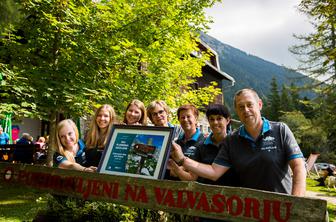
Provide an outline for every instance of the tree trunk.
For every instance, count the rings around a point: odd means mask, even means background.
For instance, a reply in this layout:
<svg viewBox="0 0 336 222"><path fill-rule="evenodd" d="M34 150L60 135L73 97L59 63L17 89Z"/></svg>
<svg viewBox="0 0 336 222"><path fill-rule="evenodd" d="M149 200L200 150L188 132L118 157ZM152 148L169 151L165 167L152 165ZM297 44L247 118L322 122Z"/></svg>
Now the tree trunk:
<svg viewBox="0 0 336 222"><path fill-rule="evenodd" d="M50 132L49 139L48 153L47 166L53 167L53 156L56 149L56 128L58 121L58 112L52 112L50 116L50 129L49 134Z"/></svg>

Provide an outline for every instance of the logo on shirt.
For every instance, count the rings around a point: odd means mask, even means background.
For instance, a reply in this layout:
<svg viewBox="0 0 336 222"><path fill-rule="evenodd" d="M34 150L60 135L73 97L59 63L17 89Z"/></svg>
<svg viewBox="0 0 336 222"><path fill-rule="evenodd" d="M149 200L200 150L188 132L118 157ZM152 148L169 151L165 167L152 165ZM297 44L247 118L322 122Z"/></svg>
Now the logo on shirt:
<svg viewBox="0 0 336 222"><path fill-rule="evenodd" d="M264 137L264 141L274 141L276 139L274 137L268 136L265 138Z"/></svg>
<svg viewBox="0 0 336 222"><path fill-rule="evenodd" d="M270 152L272 150L278 149L277 148L277 147L275 143L275 138L271 136L267 136L267 137L263 139L263 143L261 149L262 150L264 150Z"/></svg>
<svg viewBox="0 0 336 222"><path fill-rule="evenodd" d="M184 154L189 157L194 155L195 151L197 148L194 146L190 146L185 152Z"/></svg>
<svg viewBox="0 0 336 222"><path fill-rule="evenodd" d="M59 163L64 157L62 156L57 156L56 159Z"/></svg>

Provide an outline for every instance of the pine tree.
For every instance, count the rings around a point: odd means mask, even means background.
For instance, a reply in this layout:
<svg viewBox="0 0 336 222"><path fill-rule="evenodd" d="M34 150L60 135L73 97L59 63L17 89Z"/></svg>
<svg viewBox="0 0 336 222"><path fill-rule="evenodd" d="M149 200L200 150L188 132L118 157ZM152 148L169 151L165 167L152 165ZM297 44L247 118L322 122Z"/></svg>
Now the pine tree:
<svg viewBox="0 0 336 222"><path fill-rule="evenodd" d="M278 121L280 116L280 99L277 82L275 78L273 76L271 83L270 96L269 94L268 99L269 97L266 110L266 113L265 113L269 119L274 121Z"/></svg>
<svg viewBox="0 0 336 222"><path fill-rule="evenodd" d="M280 110L284 112L286 112L293 111L294 107L293 108L293 104L290 98L290 94L288 89L289 88L284 85L282 87L280 98Z"/></svg>
<svg viewBox="0 0 336 222"><path fill-rule="evenodd" d="M320 93L318 107L314 112L319 112L318 116L320 116L324 128L328 133L329 149L335 149L334 146L336 131L336 120L334 115L336 108L335 96L336 92L336 12L336 0L302 0L298 7L300 12L302 12L307 15L314 28L314 32L304 35L296 36L302 43L291 48L291 52L299 56L301 64L298 70L304 72L314 78L324 79L324 82L320 82L321 87L317 89ZM317 85L310 85L313 88ZM325 81L328 84L324 84Z"/></svg>
<svg viewBox="0 0 336 222"><path fill-rule="evenodd" d="M327 78L326 82L328 82L332 88L335 88L336 80L336 4L336 0L302 0L298 7L300 12L302 12L308 16L315 30L315 32L305 35L295 35L297 39L301 40L303 44L291 46L290 51L300 57L301 65L299 70L304 72L315 78Z"/></svg>

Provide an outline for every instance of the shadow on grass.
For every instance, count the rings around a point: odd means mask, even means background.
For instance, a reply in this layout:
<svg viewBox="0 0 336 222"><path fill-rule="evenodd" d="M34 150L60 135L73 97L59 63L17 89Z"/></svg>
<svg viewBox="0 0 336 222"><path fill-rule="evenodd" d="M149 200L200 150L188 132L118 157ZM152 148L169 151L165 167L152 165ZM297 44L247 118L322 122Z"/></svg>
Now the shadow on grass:
<svg viewBox="0 0 336 222"><path fill-rule="evenodd" d="M36 215L39 210L46 208L46 194L24 187L20 187L4 185L2 184L0 187L0 221L32 221Z"/></svg>

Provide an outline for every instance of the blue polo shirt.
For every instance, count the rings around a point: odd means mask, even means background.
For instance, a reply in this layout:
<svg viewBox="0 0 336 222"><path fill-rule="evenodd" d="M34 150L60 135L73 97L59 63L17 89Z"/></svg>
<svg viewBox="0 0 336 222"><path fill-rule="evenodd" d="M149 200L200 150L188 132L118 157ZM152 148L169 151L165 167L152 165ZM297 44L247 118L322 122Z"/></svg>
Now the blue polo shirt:
<svg viewBox="0 0 336 222"><path fill-rule="evenodd" d="M188 158L193 158L197 147L201 146L203 143L205 139L204 136L198 128L196 128L196 132L193 135L190 140L186 141L185 140L185 135L183 131L182 135L181 133L176 143L180 145L185 156L190 157Z"/></svg>
<svg viewBox="0 0 336 222"><path fill-rule="evenodd" d="M84 165L86 164L85 149L85 145L83 141L83 140L80 139L78 142L79 148L76 154L75 159L76 163L81 164L79 165ZM57 167L64 161L68 160L67 159L66 157L57 152L56 151L53 157L54 166Z"/></svg>
<svg viewBox="0 0 336 222"><path fill-rule="evenodd" d="M251 137L244 127L244 125L241 125L238 131L238 135L244 138L249 141L250 145L252 148L256 148L257 145L256 142L253 137ZM270 123L267 119L263 117L262 119L263 121L262 129L259 138L260 136L262 137L268 132L272 129L272 127ZM303 158L303 154L301 152L299 153L295 153L289 156L288 155L288 160L291 160L297 158ZM298 146L295 140L294 146ZM267 147L264 147L264 149L267 149ZM267 144L266 142L265 144ZM270 140L270 137L269 138ZM267 141L267 138L266 139Z"/></svg>

